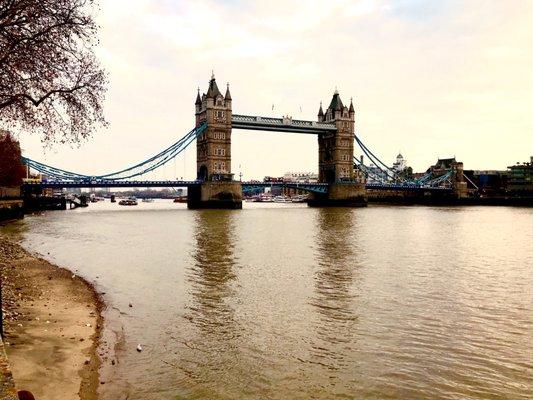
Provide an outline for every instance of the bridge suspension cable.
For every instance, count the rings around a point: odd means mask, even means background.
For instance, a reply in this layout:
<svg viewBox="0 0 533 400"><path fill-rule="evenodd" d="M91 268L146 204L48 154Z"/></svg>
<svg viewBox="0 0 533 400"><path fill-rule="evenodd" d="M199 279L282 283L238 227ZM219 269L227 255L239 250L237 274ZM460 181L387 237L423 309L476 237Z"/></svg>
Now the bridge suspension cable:
<svg viewBox="0 0 533 400"><path fill-rule="evenodd" d="M418 179L410 180L399 176L398 173L389 167L376 156L355 134L354 136L356 142L363 152L381 173L381 175L372 168L370 168L362 163L357 157L353 157L356 164L367 178L370 176L375 180L383 184L390 184L390 180L395 181L395 185L399 184L411 186L413 185L434 187L447 181L449 182L453 172L449 171L435 178L431 171L427 173ZM387 179L383 179L385 175Z"/></svg>
<svg viewBox="0 0 533 400"><path fill-rule="evenodd" d="M172 160L183 151L196 139L203 133L207 126L206 123L193 129L178 141L159 153L142 162L122 170L102 175L89 175L81 174L64 170L44 164L26 157L22 157L22 162L37 171L57 179L68 180L123 180L143 175L160 167Z"/></svg>
<svg viewBox="0 0 533 400"><path fill-rule="evenodd" d="M387 175L390 176L389 171L392 175L392 178L395 179L397 178L397 172L393 170L393 169L389 167L376 156L359 138L358 136L354 134L354 137L356 141L359 146L367 156L376 166L377 167L384 172L386 171ZM383 169L384 167L385 171ZM382 167L379 166L381 165Z"/></svg>
<svg viewBox="0 0 533 400"><path fill-rule="evenodd" d="M354 137L357 143L363 152L368 158L382 174L387 177L387 180L399 181L403 181L405 179L400 178L395 171L390 168L383 162L371 151L364 144L354 133ZM371 173L375 178L374 179L382 181L384 177L380 177L376 172L371 170L354 157L354 158L358 164L362 165L362 168L366 169L367 173Z"/></svg>

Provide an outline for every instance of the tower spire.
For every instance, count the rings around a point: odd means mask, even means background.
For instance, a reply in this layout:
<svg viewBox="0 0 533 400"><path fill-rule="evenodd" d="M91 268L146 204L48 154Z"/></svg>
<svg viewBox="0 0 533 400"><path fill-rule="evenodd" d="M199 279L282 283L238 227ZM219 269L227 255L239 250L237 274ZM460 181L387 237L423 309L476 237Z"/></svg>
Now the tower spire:
<svg viewBox="0 0 533 400"><path fill-rule="evenodd" d="M216 83L216 82L213 70L212 73L212 75L210 80L208 89L207 94L206 93L207 98L215 98L219 95L221 95L221 94Z"/></svg>
<svg viewBox="0 0 533 400"><path fill-rule="evenodd" d="M197 89L197 95L195 103L195 105L201 105L200 90L199 86Z"/></svg>
<svg viewBox="0 0 533 400"><path fill-rule="evenodd" d="M227 84L227 88L225 96L225 100L232 100L229 88L229 81Z"/></svg>

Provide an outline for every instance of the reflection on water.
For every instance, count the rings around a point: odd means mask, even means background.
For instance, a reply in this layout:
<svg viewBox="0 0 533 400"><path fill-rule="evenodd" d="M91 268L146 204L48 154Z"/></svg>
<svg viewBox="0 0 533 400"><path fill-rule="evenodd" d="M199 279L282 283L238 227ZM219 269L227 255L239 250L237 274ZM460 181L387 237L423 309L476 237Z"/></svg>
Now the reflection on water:
<svg viewBox="0 0 533 400"><path fill-rule="evenodd" d="M317 269L314 275L315 285L315 292L310 301L318 316L314 324L315 335L311 343L310 362L320 365L323 369L319 373L329 378L328 386L321 389L317 387L316 392L326 396L332 387L336 387L346 378L345 384L354 378L354 369L350 359L352 353L357 330L356 297L357 291L353 289L354 282L357 278L357 254L353 251L356 244L356 239L352 234L356 215L354 210L324 208L318 210L316 217L317 230L315 234ZM350 391L345 391L344 395L350 395Z"/></svg>
<svg viewBox="0 0 533 400"><path fill-rule="evenodd" d="M189 329L182 334L179 367L184 375L180 382L182 386L190 389L189 396L208 398L218 397L223 390L219 382L234 373L241 331L235 318L232 300L235 291L233 286L236 276L235 272L236 264L234 250L235 230L231 211L200 210L196 214L194 224L193 262L187 269L186 275L189 286L190 297L183 314Z"/></svg>
<svg viewBox="0 0 533 400"><path fill-rule="evenodd" d="M187 278L190 283L191 303L187 308L186 317L206 336L214 335L221 341L233 339L240 332L235 326L234 311L229 301L233 294L231 284L236 276L234 271L235 265L234 244L235 232L229 211L213 211L207 210L198 213L195 220L195 247L193 253L194 263L188 270Z"/></svg>
<svg viewBox="0 0 533 400"><path fill-rule="evenodd" d="M317 224L318 228L315 236L317 251L317 263L319 268L315 274L316 295L311 302L319 314L324 325L335 324L340 329L336 332L340 334L348 330L349 326L356 319L353 308L353 301L355 296L352 286L357 267L357 256L353 250L355 239L352 235L353 222L350 210L328 209L320 209L317 215ZM342 341L337 335L332 335L336 337L335 342Z"/></svg>
<svg viewBox="0 0 533 400"><path fill-rule="evenodd" d="M243 211L204 210L188 211L182 205L157 201L126 210L108 203L92 205L87 209L33 216L10 226L11 233L23 235L25 245L95 282L109 306L105 313L104 350L115 350L116 364L107 359L101 372L106 383L100 387L101 399L353 399L533 399L533 209L493 208L370 207L366 209L317 209L292 205L246 204ZM135 352L136 344L143 343L143 353Z"/></svg>

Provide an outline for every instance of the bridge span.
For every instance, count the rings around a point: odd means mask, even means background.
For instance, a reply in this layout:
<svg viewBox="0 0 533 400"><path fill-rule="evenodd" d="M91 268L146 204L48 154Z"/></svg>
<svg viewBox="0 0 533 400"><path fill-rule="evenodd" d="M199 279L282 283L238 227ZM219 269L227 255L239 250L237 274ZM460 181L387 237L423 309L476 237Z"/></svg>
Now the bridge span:
<svg viewBox="0 0 533 400"><path fill-rule="evenodd" d="M203 182L196 180L116 180L97 180L95 181L45 181L38 183L24 183L23 189L33 191L36 189L44 189L103 188L145 188L150 187L161 188L165 187L174 188L188 188L201 186ZM276 187L295 189L312 193L327 193L329 189L329 183L280 182L238 181L244 192L256 189L262 189ZM377 183L367 183L365 186L366 190L371 190L412 191L435 192L453 192L452 188L448 187L431 187L431 186L392 184L385 185Z"/></svg>
<svg viewBox="0 0 533 400"><path fill-rule="evenodd" d="M220 92L213 74L209 81L207 91L201 95L198 89L195 104L195 127L178 141L152 157L125 169L97 176L78 173L55 167L24 157L22 161L30 168L44 174L48 179L38 184L26 184L23 188L30 190L48 188L95 188L99 187L114 188L139 187L188 187L188 208L242 208L242 193L252 187L279 186L296 188L310 193L309 205L336 206L365 206L367 191L401 191L450 192L461 197L466 187L462 172L462 163L456 163L451 167L436 174L432 171L415 180L404 178L381 161L361 140L355 133L355 108L351 100L349 106L343 104L339 93L336 89L328 106L324 111L321 102L316 121L297 120L287 116L281 118L233 114L233 100L228 86L224 95ZM318 143L318 183L260 182L241 182L234 179L231 166L231 138L233 129L257 130L309 134L316 135ZM186 181L137 180L175 159L193 142L196 142L196 180ZM356 144L371 163L365 166L362 159L353 156Z"/></svg>

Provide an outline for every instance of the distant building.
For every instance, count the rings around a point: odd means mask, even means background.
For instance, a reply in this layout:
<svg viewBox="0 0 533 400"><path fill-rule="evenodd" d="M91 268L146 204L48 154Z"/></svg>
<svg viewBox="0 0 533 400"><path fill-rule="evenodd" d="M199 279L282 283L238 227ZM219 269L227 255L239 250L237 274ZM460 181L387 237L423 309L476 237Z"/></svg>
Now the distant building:
<svg viewBox="0 0 533 400"><path fill-rule="evenodd" d="M288 172L284 174L283 179L284 182L307 183L317 183L318 181L318 175L317 173L309 172Z"/></svg>
<svg viewBox="0 0 533 400"><path fill-rule="evenodd" d="M518 163L515 165L508 167L508 191L513 195L525 195L529 196L533 195L533 155L530 159L530 162Z"/></svg>
<svg viewBox="0 0 533 400"><path fill-rule="evenodd" d="M451 157L453 158L448 158L438 159L437 163L429 168L428 172L432 172L433 176L439 176L444 174L450 170L451 170L454 165L457 164L455 157Z"/></svg>
<svg viewBox="0 0 533 400"><path fill-rule="evenodd" d="M485 197L491 197L504 196L507 189L508 173L507 171L490 170L465 170L464 174L467 179L468 188L477 190L479 195Z"/></svg>
<svg viewBox="0 0 533 400"><path fill-rule="evenodd" d="M406 165L406 161L403 157L401 153L399 153L396 158L396 160L393 164L392 169L397 173L399 173L405 170L407 166Z"/></svg>

